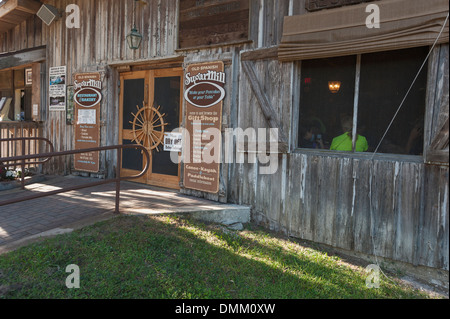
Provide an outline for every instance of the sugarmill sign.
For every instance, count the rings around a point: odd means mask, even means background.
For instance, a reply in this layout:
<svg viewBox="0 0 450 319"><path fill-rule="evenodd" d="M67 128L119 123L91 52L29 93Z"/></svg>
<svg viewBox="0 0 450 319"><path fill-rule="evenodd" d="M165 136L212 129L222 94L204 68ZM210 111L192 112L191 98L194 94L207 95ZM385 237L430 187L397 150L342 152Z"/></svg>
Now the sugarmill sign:
<svg viewBox="0 0 450 319"><path fill-rule="evenodd" d="M75 75L74 83L75 121L75 149L85 149L100 147L100 116L102 96L101 92L102 88L102 83L100 73L83 73ZM99 152L89 152L91 153L76 154L74 157L74 167L76 170L95 173L99 172Z"/></svg>
<svg viewBox="0 0 450 319"><path fill-rule="evenodd" d="M75 92L74 99L77 104L83 107L88 108L92 107L100 103L102 99L102 95L100 91L101 91L102 82L92 79L87 81L83 81L79 82L75 80L74 83L74 88Z"/></svg>
<svg viewBox="0 0 450 319"><path fill-rule="evenodd" d="M185 92L185 99L192 105L201 108L208 108L222 101L225 97L225 91L223 87L225 83L225 73L209 70L205 73L199 73L194 76L192 76L190 72L186 74L185 84L187 88ZM206 68L203 64L200 68Z"/></svg>
<svg viewBox="0 0 450 319"><path fill-rule="evenodd" d="M185 81L186 90L184 95L186 102L186 129L190 138L185 140L185 149L184 186L187 188L210 193L219 193L219 188L221 141L221 133L223 101L225 97L225 87L226 77L224 71L224 65L222 61L216 61L189 65L186 70Z"/></svg>

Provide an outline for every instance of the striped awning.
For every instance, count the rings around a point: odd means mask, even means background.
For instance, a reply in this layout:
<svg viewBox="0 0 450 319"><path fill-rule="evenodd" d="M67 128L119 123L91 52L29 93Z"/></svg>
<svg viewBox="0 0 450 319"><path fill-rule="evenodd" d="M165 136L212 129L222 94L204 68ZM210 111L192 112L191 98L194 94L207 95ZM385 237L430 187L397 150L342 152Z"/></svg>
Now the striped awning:
<svg viewBox="0 0 450 319"><path fill-rule="evenodd" d="M332 9L318 11L301 15L285 17L282 39L278 51L279 61L289 61L350 55L392 50L423 46L432 45L441 31L449 10L448 0L382 0L373 2ZM369 14L366 10L369 4L378 6L380 14L380 28L369 28L366 23ZM448 43L449 39L448 21L437 43Z"/></svg>

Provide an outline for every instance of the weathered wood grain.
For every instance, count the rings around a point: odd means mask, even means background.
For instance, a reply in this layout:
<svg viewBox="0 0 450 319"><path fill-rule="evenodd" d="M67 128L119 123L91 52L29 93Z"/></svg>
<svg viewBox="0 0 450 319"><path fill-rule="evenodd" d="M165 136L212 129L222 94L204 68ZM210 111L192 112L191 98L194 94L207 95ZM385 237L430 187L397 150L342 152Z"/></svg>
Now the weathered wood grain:
<svg viewBox="0 0 450 319"><path fill-rule="evenodd" d="M64 18L47 27L38 17L31 17L0 36L0 53L13 52L45 46L46 64L41 65L41 81L48 84L48 67L67 65L69 85L77 72L100 72L104 80L102 110L101 145L118 144L119 106L119 73L121 66L128 65L130 69L164 67L174 63L178 65L219 60L224 61L227 80L223 112L223 128L280 128L284 135L282 139L288 146L285 154L278 156L279 163L277 173L265 176L259 171L263 164L250 162L254 154L236 152L237 141L233 136L230 143L236 158L243 158L245 162L220 165L221 194L209 194L183 189L184 193L217 201L251 205L254 221L291 236L365 254L373 254L418 265L448 270L449 230L448 219L448 166L440 165L431 166L416 158L378 155L372 160L368 156L296 150L297 126L300 101L298 91L301 63L282 63L274 59L281 36L284 15L307 14L304 0L253 0L249 0L248 42L190 49L178 50L179 12L190 8L177 0L147 0L147 5L138 4L136 12L136 27L144 36L141 48L135 51L128 49L125 40L134 23L133 0L47 0L43 2L62 8L72 3L80 5L82 21L80 29L66 29ZM431 55L428 70L428 88L426 104L425 150L432 153L427 147L435 144L445 148L445 138L439 138L448 115L448 43L436 48ZM48 112L48 93L44 90L41 96L41 118L44 122L43 135L51 139L57 151L73 149L73 127L66 124L64 112ZM71 158L53 160L46 173L62 174L71 172ZM101 156L101 171L113 177L115 166L115 153L106 153Z"/></svg>

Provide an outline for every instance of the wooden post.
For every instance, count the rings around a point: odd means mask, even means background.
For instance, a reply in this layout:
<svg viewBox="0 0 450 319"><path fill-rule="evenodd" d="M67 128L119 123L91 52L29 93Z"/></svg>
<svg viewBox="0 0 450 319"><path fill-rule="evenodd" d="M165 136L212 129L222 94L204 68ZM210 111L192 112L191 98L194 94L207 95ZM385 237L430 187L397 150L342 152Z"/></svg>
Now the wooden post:
<svg viewBox="0 0 450 319"><path fill-rule="evenodd" d="M25 188L25 159L22 159L21 164L21 187L23 191ZM25 142L23 139L21 142L21 156L25 156ZM23 131L22 129L21 137L23 137Z"/></svg>
<svg viewBox="0 0 450 319"><path fill-rule="evenodd" d="M116 174L116 193L115 212L116 214L120 214L119 203L120 205L120 175L121 159L121 155L122 149L117 149L117 155Z"/></svg>
<svg viewBox="0 0 450 319"><path fill-rule="evenodd" d="M355 152L356 148L356 144L358 135L357 132L358 114L359 94L361 66L361 56L359 53L357 56L356 68L355 83L354 103L353 118L352 144L352 151Z"/></svg>

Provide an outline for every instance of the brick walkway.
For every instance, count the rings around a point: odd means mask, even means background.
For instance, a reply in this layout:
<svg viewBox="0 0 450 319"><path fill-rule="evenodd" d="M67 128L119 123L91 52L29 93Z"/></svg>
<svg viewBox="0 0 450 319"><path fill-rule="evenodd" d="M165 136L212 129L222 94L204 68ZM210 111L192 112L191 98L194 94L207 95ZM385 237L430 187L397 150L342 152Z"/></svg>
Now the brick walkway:
<svg viewBox="0 0 450 319"><path fill-rule="evenodd" d="M15 242L20 241L55 229L70 228L74 224L105 219L114 216L115 198L115 183L94 187L52 196L0 207L0 248ZM121 182L121 188L120 207L121 213L130 214L138 213L147 214L173 212L198 211L212 211L219 210L236 205L226 205L187 196L171 191L152 188L145 185L129 182ZM54 177L48 178L44 182L36 183L27 186L25 191L17 189L4 191L0 191L0 201L7 199L18 198L38 192L44 192L95 181L94 179L69 176L70 177Z"/></svg>

